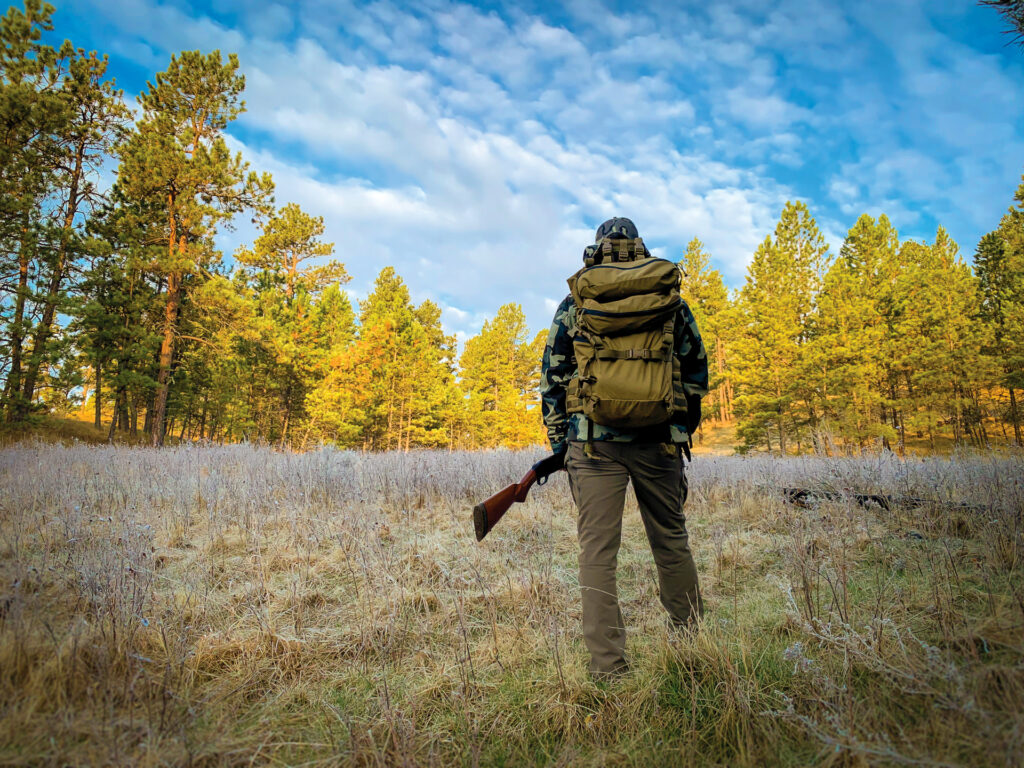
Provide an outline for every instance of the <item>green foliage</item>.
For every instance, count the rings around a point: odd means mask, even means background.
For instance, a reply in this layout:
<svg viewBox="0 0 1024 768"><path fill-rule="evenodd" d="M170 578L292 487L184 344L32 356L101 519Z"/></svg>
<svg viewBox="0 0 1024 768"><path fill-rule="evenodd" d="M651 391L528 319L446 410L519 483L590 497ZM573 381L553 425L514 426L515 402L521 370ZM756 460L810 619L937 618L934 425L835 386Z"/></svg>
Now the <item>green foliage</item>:
<svg viewBox="0 0 1024 768"><path fill-rule="evenodd" d="M798 202L786 204L773 237L768 237L758 248L748 269L747 279L738 299L739 331L733 347L735 353L734 378L737 390L736 411L739 418L738 431L747 449L763 443L772 451L773 442L782 454L790 451L795 440L797 451L809 428L817 425L813 379L809 374L810 362L811 321L823 271L828 265L828 248L806 206Z"/></svg>
<svg viewBox="0 0 1024 768"><path fill-rule="evenodd" d="M532 339L521 307L517 304L507 304L500 307L494 319L485 321L479 334L467 340L460 362L460 383L466 399L467 417L465 427L465 447L518 447L542 443L544 435L537 394L540 363L546 334L542 333Z"/></svg>
<svg viewBox="0 0 1024 768"><path fill-rule="evenodd" d="M681 293L693 312L702 336L708 357L709 373L709 395L704 402L704 419L724 422L732 418L732 385L727 375L729 338L736 315L730 311L732 304L720 272L710 267L710 255L705 252L703 243L697 238L693 238L689 243L680 266L683 271Z"/></svg>
<svg viewBox="0 0 1024 768"><path fill-rule="evenodd" d="M226 125L245 109L240 97L245 79L238 72L238 57L231 53L225 63L218 50L205 55L198 51L187 51L172 57L169 69L157 75L139 99L142 113L134 131L120 148L121 165L118 174L118 192L151 233L146 239L166 243L166 251L155 258L152 269L166 284L164 322L151 431L154 445L164 440L166 409L181 307L188 290L202 281L220 259L211 241L218 226L244 210L266 211L274 187L269 176L251 172L239 153L230 153L223 135Z"/></svg>
<svg viewBox="0 0 1024 768"><path fill-rule="evenodd" d="M373 291L361 305L358 331L335 332L335 345L330 349L324 378L313 388L307 399L311 430L314 426L321 439L375 450L420 447L450 446L454 439L452 356L456 340L442 332L439 307L429 301L413 306L407 286L390 266L379 274ZM342 317L348 314L347 304L337 298L333 300Z"/></svg>
<svg viewBox="0 0 1024 768"><path fill-rule="evenodd" d="M341 263L333 260L314 266L302 266L307 260L332 256L334 249L333 243L324 243L319 240L324 231L323 218L311 216L302 211L298 205L292 203L287 205L267 222L262 235L255 240L252 249L240 249L235 255L236 261L266 271L275 282L284 283L287 299L292 299L299 291L314 295L320 294L325 288L350 279Z"/></svg>
<svg viewBox="0 0 1024 768"><path fill-rule="evenodd" d="M984 349L1000 369L998 380L1008 397L998 405L1005 420L1011 423L1017 444L1024 444L1021 432L1021 412L1017 392L1024 387L1024 178L1015 198L1017 204L1004 215L997 230L984 236L979 243L975 256L975 262L980 298L979 317L991 331Z"/></svg>
<svg viewBox="0 0 1024 768"><path fill-rule="evenodd" d="M104 161L127 116L120 94L106 78L107 59L74 48L68 41L56 50L39 42L43 31L52 29L50 6L28 1L23 10L11 7L0 23L0 58L0 123L4 128L0 146L0 265L4 274L18 274L13 304L0 303L6 327L4 350L10 361L1 402L7 421L20 422L30 417L37 386L65 367L69 339L54 328L57 313L68 310L68 280L77 259L86 256L82 228L82 214L88 214L98 197L91 177Z"/></svg>
<svg viewBox="0 0 1024 768"><path fill-rule="evenodd" d="M895 275L898 235L884 215L876 221L864 214L849 232L838 257L827 272L817 300L807 366L817 386L815 402L821 412L820 423L835 438L859 446L878 438L892 442L897 436L896 428L887 422L886 406L892 359L892 281Z"/></svg>
<svg viewBox="0 0 1024 768"><path fill-rule="evenodd" d="M932 443L940 425L951 422L955 440L960 441L975 424L977 416L968 419L972 392L984 372L980 357L985 328L974 319L978 301L976 281L969 267L958 257L958 247L940 226L934 244L904 243L902 251L903 268L894 286L894 302L897 318L894 354L905 381L899 404L904 415L904 428L925 433Z"/></svg>
<svg viewBox="0 0 1024 768"><path fill-rule="evenodd" d="M434 302L412 303L409 289L392 267L383 268L370 295L356 308L342 287L350 277L325 238L325 220L291 203L274 209L271 180L229 149L225 131L244 110L245 81L234 53L183 51L147 84L133 122L100 54L42 41L53 29L54 8L37 0L26 0L0 20L0 416L20 425L45 412L64 413L88 403L94 424L137 441L140 428L158 445L172 432L180 439L249 440L303 448L322 442L367 449L520 447L544 441L535 398L544 333L532 335L519 304L506 304L458 351ZM970 443L986 446L996 437L1022 444L1020 395L1024 372L1024 182L1013 205L977 246L973 270L941 227L933 243L901 242L888 218L863 216L852 226L834 261L806 204L786 203L774 232L757 247L742 288L731 296L699 238L691 240L681 261L684 294L697 319L709 358L711 392L704 403L705 422L735 428L745 450L847 452ZM244 213L263 231L226 266L214 240ZM114 158L121 164L112 190L96 188L97 170ZM1020 3L995 3L1011 19Z"/></svg>

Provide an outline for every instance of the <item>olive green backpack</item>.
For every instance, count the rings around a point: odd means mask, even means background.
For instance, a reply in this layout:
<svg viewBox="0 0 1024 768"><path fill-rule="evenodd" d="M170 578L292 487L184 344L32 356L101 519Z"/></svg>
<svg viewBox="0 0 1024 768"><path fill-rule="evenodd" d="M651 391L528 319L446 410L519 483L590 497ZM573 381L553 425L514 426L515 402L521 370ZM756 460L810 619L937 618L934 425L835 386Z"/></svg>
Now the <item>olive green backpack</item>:
<svg viewBox="0 0 1024 768"><path fill-rule="evenodd" d="M682 390L680 364L674 352L674 326L682 302L680 295L681 273L676 263L648 256L641 239L606 239L586 251L586 266L568 280L575 307L569 322L578 369L567 388L567 412L583 414L594 423L615 428L638 429L684 418L687 404Z"/></svg>

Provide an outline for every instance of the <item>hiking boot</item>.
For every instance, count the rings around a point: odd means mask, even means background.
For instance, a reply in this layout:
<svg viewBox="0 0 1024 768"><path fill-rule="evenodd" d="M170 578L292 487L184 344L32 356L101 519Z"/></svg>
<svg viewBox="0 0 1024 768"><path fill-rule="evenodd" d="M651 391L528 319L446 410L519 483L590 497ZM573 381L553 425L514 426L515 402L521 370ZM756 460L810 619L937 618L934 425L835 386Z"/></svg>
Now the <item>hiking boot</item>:
<svg viewBox="0 0 1024 768"><path fill-rule="evenodd" d="M629 674L630 670L628 663L625 663L610 670L604 671L600 671L590 670L590 676L593 681L598 684L613 684L622 680Z"/></svg>

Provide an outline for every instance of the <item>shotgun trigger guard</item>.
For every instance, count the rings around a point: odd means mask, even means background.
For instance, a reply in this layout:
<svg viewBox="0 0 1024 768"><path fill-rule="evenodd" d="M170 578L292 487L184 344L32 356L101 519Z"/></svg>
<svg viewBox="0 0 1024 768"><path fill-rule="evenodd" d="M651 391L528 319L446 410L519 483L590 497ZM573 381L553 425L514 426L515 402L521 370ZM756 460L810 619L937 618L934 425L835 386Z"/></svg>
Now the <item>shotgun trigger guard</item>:
<svg viewBox="0 0 1024 768"><path fill-rule="evenodd" d="M548 479L549 479L549 475L545 475L537 478L536 485L541 486L547 483Z"/></svg>

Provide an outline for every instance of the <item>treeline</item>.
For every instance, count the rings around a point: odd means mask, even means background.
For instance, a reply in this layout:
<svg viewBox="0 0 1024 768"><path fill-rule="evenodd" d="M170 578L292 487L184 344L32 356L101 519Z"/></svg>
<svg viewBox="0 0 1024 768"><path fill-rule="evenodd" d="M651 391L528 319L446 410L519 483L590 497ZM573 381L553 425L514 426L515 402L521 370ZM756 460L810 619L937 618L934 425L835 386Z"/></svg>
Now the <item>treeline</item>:
<svg viewBox="0 0 1024 768"><path fill-rule="evenodd" d="M293 204L276 205L270 175L257 173L225 143L225 128L245 109L237 57L184 51L148 84L133 115L107 74L107 59L65 43L57 49L43 43L41 33L52 29L52 8L27 0L23 9L10 8L0 25L0 406L5 422L17 424L90 402L95 423L109 433L142 431L158 446L170 435L183 439L250 440L300 447L326 442L372 450L423 447L468 448L527 445L544 441L536 393L545 330L533 337L517 304L505 305L458 351L433 302L413 305L408 288L391 267L382 270L370 295L356 306L341 287L350 278L323 236L324 222ZM787 204L775 232L758 247L741 290L729 292L697 239L683 257L686 291L706 340L713 386L704 410L709 422L736 423L742 446L792 454L816 447L846 451L882 445L901 450L909 440L989 443L993 436L1021 443L1019 396L1024 372L1024 184L1013 207L978 247L973 271L941 227L932 244L900 240L887 218L862 217L851 230L839 254L831 254L805 205ZM252 219L262 234L225 260L214 237L241 217ZM107 189L97 180L116 167L115 182Z"/></svg>
<svg viewBox="0 0 1024 768"><path fill-rule="evenodd" d="M442 331L439 308L429 301L414 307L406 286L392 268L383 269L370 296L356 308L340 286L350 278L323 237L323 221L292 204L275 207L271 176L254 173L239 154L228 151L224 129L245 109L237 57L183 51L141 93L134 119L107 73L107 59L64 44L56 49L43 43L41 32L52 30L52 7L28 0L22 9L10 8L0 24L0 281L2 410L5 422L24 423L40 412L68 410L78 399L93 402L96 424L114 432L143 430L157 446L170 434L185 439L254 440L301 446L326 441L372 449L442 446L463 448L533 444L543 439L535 393L542 338L531 339L520 307L507 304L465 346L456 380L456 340ZM235 253L231 270L213 240L240 216L250 217L263 231L251 246ZM117 166L116 181L109 190L97 186L102 169Z"/></svg>
<svg viewBox="0 0 1024 768"><path fill-rule="evenodd" d="M971 269L946 231L940 226L933 242L901 241L887 217L862 216L849 231L838 255L832 256L805 204L787 203L774 233L757 248L742 288L730 295L698 239L691 242L683 261L686 291L701 327L710 359L712 391L704 412L719 421L736 421L741 447L788 453L814 450L851 452L879 445L902 452L911 440L935 449L938 437L983 447L997 441L1022 444L1019 395L1024 382L1024 180L999 228L981 238Z"/></svg>

